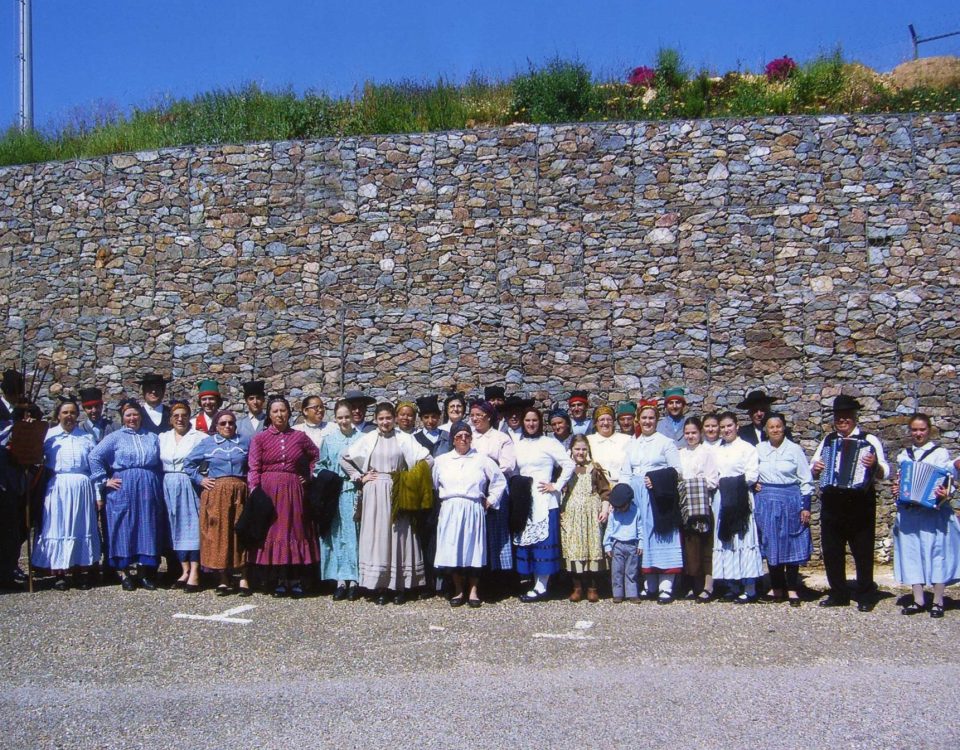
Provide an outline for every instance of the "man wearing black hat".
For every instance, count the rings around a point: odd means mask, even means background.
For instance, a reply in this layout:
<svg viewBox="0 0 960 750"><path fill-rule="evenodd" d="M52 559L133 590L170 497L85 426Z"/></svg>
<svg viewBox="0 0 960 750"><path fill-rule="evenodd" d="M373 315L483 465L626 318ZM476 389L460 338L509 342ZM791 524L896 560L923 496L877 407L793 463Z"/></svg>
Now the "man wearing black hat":
<svg viewBox="0 0 960 750"><path fill-rule="evenodd" d="M23 396L25 388L24 376L15 369L7 369L3 373L0 383L0 424L13 421L13 411L17 401Z"/></svg>
<svg viewBox="0 0 960 750"><path fill-rule="evenodd" d="M422 427L414 433L414 438L429 451L435 457L451 450L450 435L448 431L439 429L441 409L436 395L416 398L416 403Z"/></svg>
<svg viewBox="0 0 960 750"><path fill-rule="evenodd" d="M0 589L18 589L25 577L18 565L22 544L25 539L24 506L25 499L23 473L10 458L6 447L11 435L14 420L20 418L17 403L22 400L25 388L24 376L16 370L9 369L4 371L0 385L0 468Z"/></svg>
<svg viewBox="0 0 960 750"><path fill-rule="evenodd" d="M495 428L499 427L500 417L502 414L502 409L505 403L506 399L505 389L500 386L487 386L484 390L484 400L493 405L497 412L498 418L492 423Z"/></svg>
<svg viewBox="0 0 960 750"><path fill-rule="evenodd" d="M349 404L351 411L351 418L355 428L362 433L370 432L376 430L376 424L366 421L366 414L370 406L376 403L376 399L365 394L358 390L350 390L344 394L343 399Z"/></svg>
<svg viewBox="0 0 960 750"><path fill-rule="evenodd" d="M246 381L242 384L244 400L248 413L238 418L237 429L237 436L251 438L264 429L267 421L264 407L266 399L265 382L261 380Z"/></svg>
<svg viewBox="0 0 960 750"><path fill-rule="evenodd" d="M854 398L841 393L833 402L834 431L828 434L817 448L811 463L811 473L818 480L825 471L829 472L821 493L821 541L824 565L830 590L828 596L819 603L822 607L848 606L851 596L846 579L845 556L848 544L856 567L858 611L869 611L873 605L874 580L873 571L875 538L876 498L875 480L890 476L890 468L885 459L883 447L878 438L861 430L857 424L857 414L862 405ZM869 471L866 484L858 488L839 487L833 484L833 467L827 467L823 459L832 444L843 439L866 441L867 448L859 463Z"/></svg>
<svg viewBox="0 0 960 750"><path fill-rule="evenodd" d="M535 404L533 399L525 399L515 395L512 395L506 398L501 411L503 418L499 429L506 434L516 443L521 439L523 432L522 420L524 412Z"/></svg>
<svg viewBox="0 0 960 750"><path fill-rule="evenodd" d="M138 382L141 387L143 399L141 403L142 419L142 429L155 434L159 434L171 429L170 420L170 408L163 403L166 387L170 380L157 373L149 373Z"/></svg>
<svg viewBox="0 0 960 750"><path fill-rule="evenodd" d="M735 408L747 411L750 419L750 424L741 426L738 431L738 436L749 444L756 446L768 438L763 427L766 416L770 410L771 405L779 399L767 395L763 390L752 390L746 396Z"/></svg>
<svg viewBox="0 0 960 750"><path fill-rule="evenodd" d="M96 387L89 387L79 389L80 402L86 418L79 425L80 429L90 436L95 445L99 443L109 434L118 429L118 425L104 415L104 404L102 390Z"/></svg>

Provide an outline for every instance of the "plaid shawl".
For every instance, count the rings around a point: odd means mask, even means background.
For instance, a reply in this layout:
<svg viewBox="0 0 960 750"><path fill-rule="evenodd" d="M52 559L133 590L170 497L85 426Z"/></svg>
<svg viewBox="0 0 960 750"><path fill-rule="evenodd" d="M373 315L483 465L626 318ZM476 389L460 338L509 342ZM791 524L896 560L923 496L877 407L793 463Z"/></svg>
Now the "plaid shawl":
<svg viewBox="0 0 960 750"><path fill-rule="evenodd" d="M709 530L711 509L710 500L710 493L705 480L701 476L682 480L686 491L681 503L681 509L684 525L689 530L703 533Z"/></svg>

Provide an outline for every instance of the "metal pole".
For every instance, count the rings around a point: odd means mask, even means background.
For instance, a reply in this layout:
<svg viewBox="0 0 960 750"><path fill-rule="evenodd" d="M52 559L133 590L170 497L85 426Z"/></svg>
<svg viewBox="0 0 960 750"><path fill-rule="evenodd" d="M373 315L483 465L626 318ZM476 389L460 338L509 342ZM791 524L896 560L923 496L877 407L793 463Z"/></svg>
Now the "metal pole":
<svg viewBox="0 0 960 750"><path fill-rule="evenodd" d="M32 0L19 0L19 82L20 104L18 126L21 132L32 131L34 126L33 107L32 56Z"/></svg>
<svg viewBox="0 0 960 750"><path fill-rule="evenodd" d="M908 27L911 37L913 48L914 53L913 57L915 60L918 59L918 38L913 25L909 23Z"/></svg>

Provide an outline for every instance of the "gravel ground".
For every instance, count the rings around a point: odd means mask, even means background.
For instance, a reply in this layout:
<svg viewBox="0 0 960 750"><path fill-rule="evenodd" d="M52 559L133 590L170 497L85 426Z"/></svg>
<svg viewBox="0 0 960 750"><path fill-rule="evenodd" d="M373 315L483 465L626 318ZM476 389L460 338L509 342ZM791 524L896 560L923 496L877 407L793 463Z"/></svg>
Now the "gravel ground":
<svg viewBox="0 0 960 750"><path fill-rule="evenodd" d="M328 597L292 600L219 598L208 592L192 596L173 591L125 593L115 586L82 591L0 595L0 746L7 748L220 748L231 745L270 747L286 740L308 746L361 747L541 747L586 747L640 743L647 747L824 747L840 743L855 748L944 747L960 738L956 722L945 718L960 713L958 643L960 610L951 608L943 620L900 616L894 590L871 613L804 606L675 603L669 606L554 601L529 606L510 599L478 610L452 610L440 599L381 608L369 602L335 603ZM176 613L215 615L244 604L255 607L234 616L252 621L246 624L173 618Z"/></svg>

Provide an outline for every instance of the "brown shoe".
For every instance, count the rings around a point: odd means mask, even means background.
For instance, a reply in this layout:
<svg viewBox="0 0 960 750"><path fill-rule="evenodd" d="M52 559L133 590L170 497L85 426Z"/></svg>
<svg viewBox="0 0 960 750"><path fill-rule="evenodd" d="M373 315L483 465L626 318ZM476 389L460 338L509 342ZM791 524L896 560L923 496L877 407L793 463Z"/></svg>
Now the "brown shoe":
<svg viewBox="0 0 960 750"><path fill-rule="evenodd" d="M569 602L580 602L583 598L583 593L582 584L580 579L573 579L573 589L569 597Z"/></svg>
<svg viewBox="0 0 960 750"><path fill-rule="evenodd" d="M597 588L587 588L587 601L591 603L595 603L599 601L599 596Z"/></svg>

